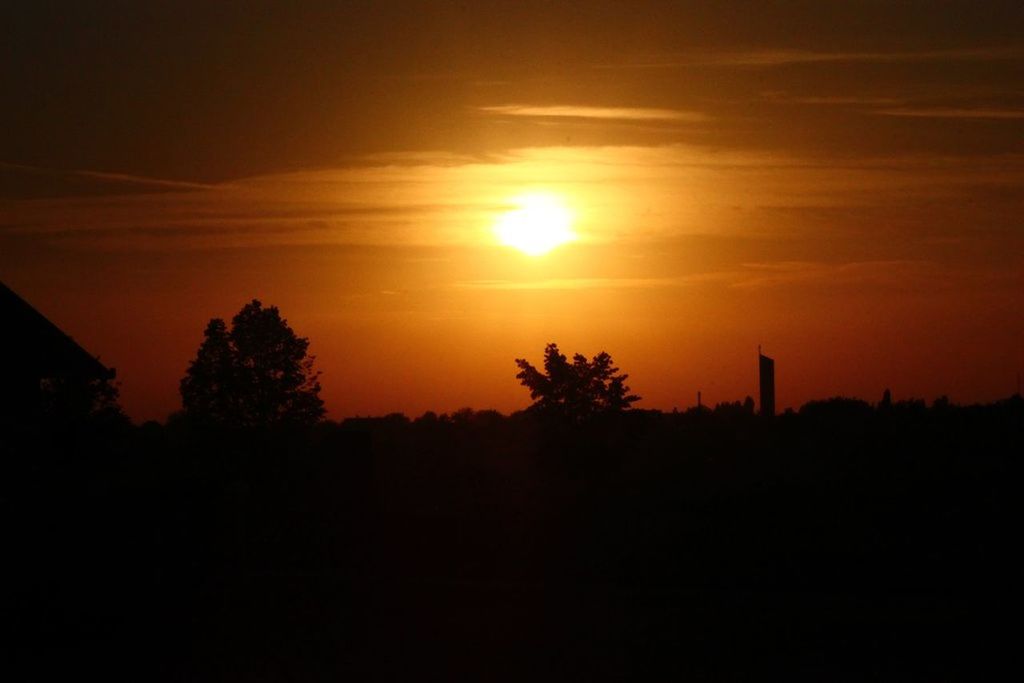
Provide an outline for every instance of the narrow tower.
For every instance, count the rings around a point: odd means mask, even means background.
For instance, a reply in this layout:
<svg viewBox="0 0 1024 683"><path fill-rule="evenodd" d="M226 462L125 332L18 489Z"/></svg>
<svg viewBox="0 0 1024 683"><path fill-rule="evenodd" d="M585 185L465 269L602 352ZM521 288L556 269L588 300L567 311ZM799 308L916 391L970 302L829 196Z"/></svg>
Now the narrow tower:
<svg viewBox="0 0 1024 683"><path fill-rule="evenodd" d="M760 415L770 417L775 416L775 379L774 360L762 354L760 346L758 348L759 364L760 408Z"/></svg>

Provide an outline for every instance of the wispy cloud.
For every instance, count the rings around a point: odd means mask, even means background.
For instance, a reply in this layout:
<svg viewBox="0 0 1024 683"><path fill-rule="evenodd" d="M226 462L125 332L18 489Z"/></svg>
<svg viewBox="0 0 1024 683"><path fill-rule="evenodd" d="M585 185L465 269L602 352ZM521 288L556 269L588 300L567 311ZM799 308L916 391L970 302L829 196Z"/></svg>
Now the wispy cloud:
<svg viewBox="0 0 1024 683"><path fill-rule="evenodd" d="M479 111L504 116L544 118L564 118L632 121L654 121L699 122L706 121L708 116L700 112L674 109L654 108L582 106L568 105L544 106L512 104L479 107Z"/></svg>
<svg viewBox="0 0 1024 683"><path fill-rule="evenodd" d="M647 277L564 278L525 280L478 280L458 282L452 286L457 289L511 291L552 290L620 290L680 288L704 285L721 285L738 289L751 290L793 286L822 288L854 286L858 287L907 288L934 286L936 264L921 260L873 260L842 262L805 261L781 261L739 264L725 269L668 277Z"/></svg>
<svg viewBox="0 0 1024 683"><path fill-rule="evenodd" d="M905 104L906 100L892 97L854 95L830 96L803 96L793 95L780 91L768 91L761 93L761 97L768 102L784 104L796 104L834 106L888 106Z"/></svg>
<svg viewBox="0 0 1024 683"><path fill-rule="evenodd" d="M934 287L939 280L936 276L936 264L920 260L873 260L835 263L804 261L785 261L742 264L742 269L733 274L731 286L743 289L757 289L795 285L820 287L837 286L854 286L861 287L872 286L890 288Z"/></svg>
<svg viewBox="0 0 1024 683"><path fill-rule="evenodd" d="M934 107L902 107L878 110L872 113L886 116L928 118L975 119L1024 119L1024 109L980 108Z"/></svg>
<svg viewBox="0 0 1024 683"><path fill-rule="evenodd" d="M598 68L619 69L651 69L701 66L770 67L797 64L874 62L878 63L897 62L991 61L1024 59L1024 50L1017 47L983 47L978 48L913 51L819 51L788 49L773 49L738 51L711 50L678 54L630 63L598 65Z"/></svg>
<svg viewBox="0 0 1024 683"><path fill-rule="evenodd" d="M728 277L728 273L702 273L684 276L653 278L628 278L624 277L614 278L562 278L527 280L475 280L455 283L454 287L458 289L519 291L524 290L581 290L604 289L641 289L675 287L681 287L709 281L719 280Z"/></svg>
<svg viewBox="0 0 1024 683"><path fill-rule="evenodd" d="M113 184L132 186L145 190L191 190L208 189L215 186L210 184L188 181L158 178L121 173L77 169L63 170L0 161L0 169L12 172L35 176L45 176L61 178L79 178Z"/></svg>
<svg viewBox="0 0 1024 683"><path fill-rule="evenodd" d="M581 245L646 244L685 234L808 234L820 228L853 234L869 225L929 235L970 213L972 225L1001 225L1018 212L1019 192L1013 192L1024 172L1024 158L1011 155L972 158L900 157L827 162L808 158L674 146L648 147L523 147L492 159L419 154L366 157L361 164L248 178L206 188L175 192L127 191L99 196L0 200L0 239L34 238L46 243L91 248L168 249L321 244L391 247L456 245L474 248L493 244L492 226L514 197L535 189L562 195L576 213ZM603 286L608 283L590 281L573 286Z"/></svg>
<svg viewBox="0 0 1024 683"><path fill-rule="evenodd" d="M971 95L978 104L974 106L959 104L936 104L936 97L929 98L932 102L924 101L915 102L913 98L904 98L864 95L842 95L808 96L795 95L782 91L763 91L760 98L770 103L801 105L844 106L866 108L870 114L898 117L966 119L1024 119L1024 109L1011 106L991 106L992 98L996 95L1009 96L1019 100L1020 93L1016 91L996 91L983 89L976 92L966 91L955 93L955 101L968 102Z"/></svg>

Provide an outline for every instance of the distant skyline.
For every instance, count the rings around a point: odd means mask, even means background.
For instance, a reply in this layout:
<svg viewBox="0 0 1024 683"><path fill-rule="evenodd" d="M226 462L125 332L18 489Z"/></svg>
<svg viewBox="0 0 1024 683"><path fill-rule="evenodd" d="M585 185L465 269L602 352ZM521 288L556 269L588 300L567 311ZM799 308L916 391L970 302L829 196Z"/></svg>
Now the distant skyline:
<svg viewBox="0 0 1024 683"><path fill-rule="evenodd" d="M646 408L686 408L701 389L705 405L758 395L757 345L778 361L777 409L833 395L931 399L943 394L958 402L990 401L1013 393L1024 361L1024 15L1020 2L694 3L600 2L167 3L9 3L0 10L0 85L7 94L0 119L0 278L119 374L123 405L134 420L162 419L180 406L177 386L211 316L228 319L253 297L277 307L318 358L329 416L526 407L530 398L515 379L515 357L538 362L548 341L569 353L609 351ZM506 218L533 202L563 212L565 238L525 254L496 230L544 217Z"/></svg>

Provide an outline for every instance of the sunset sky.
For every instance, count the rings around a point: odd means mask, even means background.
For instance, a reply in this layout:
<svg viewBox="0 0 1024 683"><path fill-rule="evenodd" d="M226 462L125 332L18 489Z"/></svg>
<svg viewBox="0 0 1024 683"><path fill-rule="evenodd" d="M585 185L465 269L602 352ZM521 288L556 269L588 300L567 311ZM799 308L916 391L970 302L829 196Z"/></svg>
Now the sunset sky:
<svg viewBox="0 0 1024 683"><path fill-rule="evenodd" d="M515 380L517 356L539 363L545 343L555 340L565 352L610 352L646 408L667 409L730 400L757 394L757 345L776 360L779 407L839 394L876 401L888 387L895 398L948 396L956 402L990 401L1013 393L1024 354L1024 7L1017 2L564 2L184 3L5 2L0 20L0 278L119 374L123 406L135 420L162 419L181 406L177 386L211 316L229 318L253 297L278 307L296 332L311 339L330 417L473 407L510 411L528 406L530 396ZM570 240L538 255L502 243L500 225L558 231Z"/></svg>

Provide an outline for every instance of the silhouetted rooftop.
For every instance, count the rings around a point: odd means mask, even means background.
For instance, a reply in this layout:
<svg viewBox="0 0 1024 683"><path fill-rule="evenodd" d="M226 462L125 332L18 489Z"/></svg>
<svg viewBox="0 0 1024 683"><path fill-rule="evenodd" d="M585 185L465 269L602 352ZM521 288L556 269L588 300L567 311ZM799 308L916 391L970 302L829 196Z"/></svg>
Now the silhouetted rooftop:
<svg viewBox="0 0 1024 683"><path fill-rule="evenodd" d="M20 374L39 378L70 377L97 379L112 378L115 370L107 368L17 294L0 281L0 320L4 320L4 330L0 337L0 352L8 366Z"/></svg>

